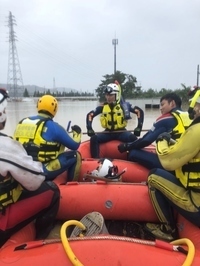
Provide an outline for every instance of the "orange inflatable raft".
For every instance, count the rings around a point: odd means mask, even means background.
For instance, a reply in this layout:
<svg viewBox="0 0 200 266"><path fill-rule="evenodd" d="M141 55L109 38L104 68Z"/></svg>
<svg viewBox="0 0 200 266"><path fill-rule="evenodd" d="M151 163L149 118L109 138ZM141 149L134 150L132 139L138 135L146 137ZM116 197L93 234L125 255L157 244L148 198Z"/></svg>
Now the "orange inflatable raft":
<svg viewBox="0 0 200 266"><path fill-rule="evenodd" d="M137 163L118 159L113 159L112 161L113 165L117 166L118 167L118 171L119 173L124 171L122 170L126 169L122 176L122 181L125 182L136 182L134 183L146 181L148 176L149 170L143 166ZM84 182L90 181L91 180L85 179L84 180L84 175L96 169L98 166L99 159L87 158L86 158L82 160L82 163L78 179L79 182L85 181ZM66 172L56 178L55 183L59 184L62 182L66 182L67 180L67 174Z"/></svg>
<svg viewBox="0 0 200 266"><path fill-rule="evenodd" d="M127 160L127 154L126 152L122 153L119 152L117 147L121 142L117 140L113 140L99 145L100 153L99 157L102 158L106 158ZM91 157L90 150L90 141L88 140L83 142L82 142L79 148L80 149L78 149L82 156L82 158L89 158ZM143 148L146 150L151 152L155 152L155 147L153 144Z"/></svg>
<svg viewBox="0 0 200 266"><path fill-rule="evenodd" d="M100 235L92 236L71 238L68 242L66 236L66 223L61 229L61 239L49 239L42 241L35 241L34 225L31 224L20 231L12 237L0 250L0 266L11 265L19 266L26 265L47 265L51 266L56 265L98 266L103 265L121 265L125 266L136 265L160 265L187 266L191 265L200 266L200 248L199 229L179 215L177 215L177 223L179 231L180 239L171 244L161 241L152 241L148 240L109 234L109 232ZM98 181L94 183L82 183L74 182L64 185L60 185L61 197L60 207L57 218L63 221L75 219L67 224L77 224L76 219L80 220L83 216L89 212L96 211L101 213L105 219L112 220L114 225L115 220L125 220L159 222L150 202L147 186L142 184L120 183ZM182 250L178 246L184 249L188 255L178 251Z"/></svg>

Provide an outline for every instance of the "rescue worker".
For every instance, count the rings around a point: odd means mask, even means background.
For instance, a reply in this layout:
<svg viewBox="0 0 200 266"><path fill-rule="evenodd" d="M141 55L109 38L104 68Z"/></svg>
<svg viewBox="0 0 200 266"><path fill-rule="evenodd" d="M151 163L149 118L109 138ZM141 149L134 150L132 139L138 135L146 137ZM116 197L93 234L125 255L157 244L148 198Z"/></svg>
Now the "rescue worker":
<svg viewBox="0 0 200 266"><path fill-rule="evenodd" d="M146 224L146 229L152 233L156 237L170 241L178 237L176 225L176 220L174 216L174 209L192 223L200 228L200 146L200 89L195 94L190 104L189 112L191 119L195 118L191 124L182 135L175 145L170 145L169 142L171 137L169 133L162 133L157 140L157 153L160 161L164 169L152 169L149 174L148 179L149 194L154 208L162 225L152 224L150 223ZM166 170L171 171L175 171L175 176L168 172Z"/></svg>
<svg viewBox="0 0 200 266"><path fill-rule="evenodd" d="M15 139L22 143L28 154L32 156L34 160L42 162L44 171L46 175L46 180L53 180L57 176L67 170L67 181L77 180L79 173L81 165L81 155L77 150L81 142L81 129L79 126L75 125L71 127L73 135L73 139L66 131L62 126L57 123L53 121L53 119L57 112L58 106L57 100L53 96L49 95L45 95L38 99L37 107L38 114L34 116L28 117L21 120L17 126L14 135ZM66 151L65 148L71 149Z"/></svg>
<svg viewBox="0 0 200 266"><path fill-rule="evenodd" d="M135 136L140 136L143 124L144 118L144 114L142 109L136 106L134 107L128 102L121 101L121 95L119 85L114 83L111 83L106 86L104 90L106 101L102 106L98 106L96 109L89 112L86 117L86 123L87 133L90 138L90 153L93 158L99 158L99 144L108 142L112 140L118 140L122 142L130 142L135 140L138 138ZM134 134L126 130L127 120L131 118L129 113L133 113L137 115L138 121L137 126L134 130ZM105 134L104 132L96 134L92 127L93 118L101 114L100 119L101 126L105 129Z"/></svg>
<svg viewBox="0 0 200 266"><path fill-rule="evenodd" d="M0 133L0 214L0 247L10 238L12 234L16 232L28 224L32 221L35 221L36 235L36 239L43 239L47 237L53 226L59 206L60 194L58 187L52 181L44 182L45 178L41 162L34 162L31 156L28 156L25 150L21 144L4 134ZM0 87L0 130L4 129L6 122L6 110L8 94L6 90Z"/></svg>
<svg viewBox="0 0 200 266"><path fill-rule="evenodd" d="M161 97L160 102L160 108L161 114L154 123L151 129L142 137L132 143L120 144L117 149L121 152L129 151L128 156L128 160L131 161L136 162L150 169L157 167L158 168L163 168L160 162L156 153L153 153L142 149L148 146L154 142L162 132L170 132L172 140L177 140L185 130L189 126L192 121L189 117L188 112L183 112L181 109L182 102L180 97L175 93L169 93Z"/></svg>

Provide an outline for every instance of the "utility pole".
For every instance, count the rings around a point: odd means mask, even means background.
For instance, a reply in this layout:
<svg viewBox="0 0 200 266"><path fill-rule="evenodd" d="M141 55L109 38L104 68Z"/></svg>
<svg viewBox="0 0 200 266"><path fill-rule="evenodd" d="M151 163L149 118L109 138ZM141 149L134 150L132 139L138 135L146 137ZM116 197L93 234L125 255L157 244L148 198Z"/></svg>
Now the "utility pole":
<svg viewBox="0 0 200 266"><path fill-rule="evenodd" d="M53 78L53 89L57 88L56 87L55 82L55 78Z"/></svg>
<svg viewBox="0 0 200 266"><path fill-rule="evenodd" d="M199 69L199 65L197 65L197 88L199 85L199 76L200 74Z"/></svg>
<svg viewBox="0 0 200 266"><path fill-rule="evenodd" d="M14 17L10 11L9 13L8 23L9 31L9 50L8 67L7 84L7 88L10 92L10 96L15 98L22 97L24 88L23 83L22 77L19 60L16 45L16 41L17 41L14 29L14 25L16 25L16 22ZM21 86L17 85L21 83Z"/></svg>
<svg viewBox="0 0 200 266"><path fill-rule="evenodd" d="M116 45L118 45L118 39L114 39L113 38L112 43L114 46L114 75L116 72Z"/></svg>

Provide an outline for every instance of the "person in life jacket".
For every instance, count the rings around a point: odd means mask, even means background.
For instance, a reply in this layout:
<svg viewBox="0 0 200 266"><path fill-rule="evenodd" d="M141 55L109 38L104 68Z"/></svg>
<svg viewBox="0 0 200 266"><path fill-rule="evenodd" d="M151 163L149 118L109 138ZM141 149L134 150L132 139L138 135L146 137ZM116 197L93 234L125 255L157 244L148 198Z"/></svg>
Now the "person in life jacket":
<svg viewBox="0 0 200 266"><path fill-rule="evenodd" d="M195 94L190 103L190 106L188 111L192 113L194 119L190 125L174 145L169 145L171 136L168 132L163 133L158 137L156 149L160 162L164 169L160 169L156 168L151 170L148 177L148 185L150 198L154 208L162 225L152 224L150 223L146 224L146 229L158 238L162 238L170 241L178 236L174 209L175 210L189 221L200 228L200 146L200 89ZM168 172L173 170L175 174Z"/></svg>
<svg viewBox="0 0 200 266"><path fill-rule="evenodd" d="M144 118L144 113L142 109L137 106L134 107L129 103L121 100L121 96L120 89L118 85L119 84L111 83L106 86L104 90L106 101L103 106L99 106L94 110L90 111L86 116L86 123L87 133L90 138L90 153L93 158L99 158L99 144L102 143L108 142L112 140L118 140L122 142L130 142L136 140L140 134L142 129ZM130 113L136 114L138 121L137 127L133 130L134 134L126 130L127 123L130 118ZM105 134L104 132L96 134L92 127L93 118L100 114L100 121L101 125L105 130Z"/></svg>
<svg viewBox="0 0 200 266"><path fill-rule="evenodd" d="M32 156L35 161L40 161L43 165L43 169L46 175L46 180L52 180L65 171L67 171L67 177L66 181L72 181L78 180L79 173L81 165L81 155L77 150L81 142L81 129L77 124L71 127L73 136L70 135L62 126L57 123L53 121L53 119L57 112L58 106L58 102L53 96L49 95L45 95L38 99L37 106L38 114L34 116L23 118L18 124L15 130L14 135L14 139L22 143L28 154ZM65 150L66 148L71 150Z"/></svg>
<svg viewBox="0 0 200 266"><path fill-rule="evenodd" d="M182 111L181 107L182 103L181 98L175 93L169 93L161 97L160 102L160 110L162 115L157 118L152 127L145 135L132 143L122 144L118 145L118 150L121 152L129 151L128 156L128 160L131 161L136 162L150 169L155 168L153 167L163 168L160 162L156 153L149 152L142 149L155 142L159 135L164 132L170 132L172 140L178 140L183 132L188 128L192 121L189 117L188 112Z"/></svg>
<svg viewBox="0 0 200 266"><path fill-rule="evenodd" d="M30 223L31 221L35 221L36 235L37 240L47 237L54 223L59 207L60 193L58 187L54 183L49 181L47 182L44 181L45 177L41 163L33 161L32 157L27 155L26 151L21 144L5 134L0 133L0 211L0 248L11 236L11 235ZM4 129L6 122L6 110L8 94L6 90L0 87L0 130Z"/></svg>

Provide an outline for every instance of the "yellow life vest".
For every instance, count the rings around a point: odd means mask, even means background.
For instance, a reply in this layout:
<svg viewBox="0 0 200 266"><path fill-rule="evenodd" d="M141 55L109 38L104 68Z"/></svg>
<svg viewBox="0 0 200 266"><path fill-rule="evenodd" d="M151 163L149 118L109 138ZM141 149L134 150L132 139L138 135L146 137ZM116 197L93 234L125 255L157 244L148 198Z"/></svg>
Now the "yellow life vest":
<svg viewBox="0 0 200 266"><path fill-rule="evenodd" d="M200 123L200 118L197 118L196 121L190 121L190 125L185 133L183 131L183 137L179 139L177 145L176 144L171 147L165 145L167 144L158 141L157 148L157 152L162 165L168 170L173 170L167 166L171 164L176 176L180 181L185 188L193 188L197 187L200 188L200 151L198 151L199 141L197 142L196 138L199 138L200 130L200 124L198 125L196 124ZM176 162L179 166L181 161L185 162L184 151L188 151L187 147L193 147L197 148L197 153L194 158L188 159L189 161L183 165L176 168ZM180 147L184 147L181 154L175 149ZM184 131L182 121L179 128L182 128ZM163 158L161 157L160 150L163 154ZM188 158L190 158L189 154L187 153Z"/></svg>
<svg viewBox="0 0 200 266"><path fill-rule="evenodd" d="M176 118L176 119L178 123L177 124L175 128L173 128L171 135L172 139L177 140L180 138L180 137L190 125L192 121L189 117L189 116L188 112L177 110L170 113Z"/></svg>
<svg viewBox="0 0 200 266"><path fill-rule="evenodd" d="M100 117L101 126L106 129L111 130L124 129L127 125L127 121L125 120L123 110L119 104L114 105L112 109L110 108L109 104L105 104L103 108L102 113Z"/></svg>
<svg viewBox="0 0 200 266"><path fill-rule="evenodd" d="M191 160L187 163L187 164L176 170L175 169L176 176L180 181L184 187L188 188L192 188L199 187L200 189L200 158L196 158Z"/></svg>
<svg viewBox="0 0 200 266"><path fill-rule="evenodd" d="M177 178L179 178L179 179L183 186L187 188L191 188L195 189L195 187L198 187L199 190L200 186L200 152L198 152L198 154L186 164L184 165L180 168L176 170L175 171ZM198 118L190 125L193 126L196 124L200 123L200 118ZM191 142L189 143L185 143L185 145L194 145L195 141L195 139L191 139ZM195 127L195 131L198 136L199 133L197 131L199 128L200 127Z"/></svg>
<svg viewBox="0 0 200 266"><path fill-rule="evenodd" d="M6 177L0 176L0 210L2 213L5 209L5 207L17 201L19 198L21 194L23 189L19 183L9 174Z"/></svg>
<svg viewBox="0 0 200 266"><path fill-rule="evenodd" d="M42 136L42 133L46 131L45 122L51 118L35 119L33 120L29 118L25 118L18 124L14 133L14 139L20 141L18 142L22 143L28 154L32 156L34 160L44 163L48 162L57 158L60 153L64 151L64 146L59 143L55 142L46 141Z"/></svg>

